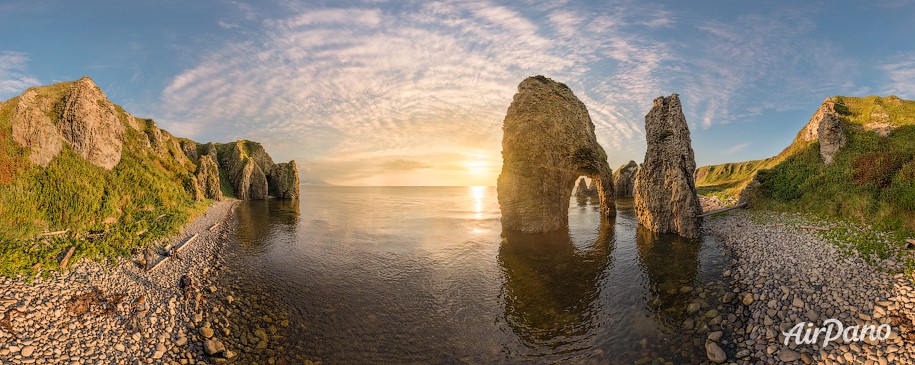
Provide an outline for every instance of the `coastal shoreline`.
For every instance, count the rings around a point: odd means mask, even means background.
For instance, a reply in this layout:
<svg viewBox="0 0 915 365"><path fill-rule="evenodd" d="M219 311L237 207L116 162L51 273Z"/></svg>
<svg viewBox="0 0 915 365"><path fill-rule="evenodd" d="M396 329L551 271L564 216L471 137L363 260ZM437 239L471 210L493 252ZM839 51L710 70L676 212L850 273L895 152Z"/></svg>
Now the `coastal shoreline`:
<svg viewBox="0 0 915 365"><path fill-rule="evenodd" d="M220 349L212 331L202 319L220 311L213 281L222 266L220 257L231 227L232 214L238 201L233 199L214 203L206 212L184 226L170 241L173 248L196 236L180 253L148 272L131 258L120 258L114 266L83 259L73 265L68 272L54 274L48 278L39 277L32 283L6 278L0 280L0 364L59 363L179 363L184 364L206 359L205 347ZM191 285L183 290L178 284L184 274L191 278ZM220 358L231 358L235 354L223 349L213 354Z"/></svg>
<svg viewBox="0 0 915 365"><path fill-rule="evenodd" d="M859 255L844 253L837 245L800 226L810 223L795 215L771 212L734 211L729 214L707 220L705 228L708 233L718 238L731 253L733 273L729 273L732 290L734 317L722 324L725 341L707 340L706 347L711 361L720 347L730 349L726 360L742 363L761 361L768 363L844 363L893 364L912 363L915 345L904 342L911 334L915 310L915 292L910 281L901 273L902 265L893 258L868 262ZM787 332L798 323L809 322L820 328L827 319L837 319L847 327L889 323L893 330L888 339L881 341L870 340L845 342L840 339L825 347L821 347L824 336L820 336L819 344L797 344L792 341L786 347L783 332Z"/></svg>

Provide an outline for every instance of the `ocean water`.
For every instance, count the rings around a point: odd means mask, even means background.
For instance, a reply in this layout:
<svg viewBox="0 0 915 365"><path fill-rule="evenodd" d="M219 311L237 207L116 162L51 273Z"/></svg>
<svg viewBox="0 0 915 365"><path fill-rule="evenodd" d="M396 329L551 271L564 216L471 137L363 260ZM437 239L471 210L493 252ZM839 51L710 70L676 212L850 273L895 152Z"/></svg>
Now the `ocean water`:
<svg viewBox="0 0 915 365"><path fill-rule="evenodd" d="M547 234L503 233L495 187L303 187L299 202L270 200L239 203L236 212L239 224L230 241L225 283L237 296L248 295L253 303L239 311L248 330L267 326L280 318L290 321L279 340L271 341L271 352L252 351L296 364L297 355L331 364L386 363L632 363L637 360L662 358L679 364L705 361L704 332L689 329L702 327L702 312L690 316L685 309L690 301L701 300L714 307L725 286L720 276L729 260L713 237L689 241L670 235L655 236L638 228L629 200L618 200L618 216L608 221L600 218L597 206L570 201L569 231Z"/></svg>

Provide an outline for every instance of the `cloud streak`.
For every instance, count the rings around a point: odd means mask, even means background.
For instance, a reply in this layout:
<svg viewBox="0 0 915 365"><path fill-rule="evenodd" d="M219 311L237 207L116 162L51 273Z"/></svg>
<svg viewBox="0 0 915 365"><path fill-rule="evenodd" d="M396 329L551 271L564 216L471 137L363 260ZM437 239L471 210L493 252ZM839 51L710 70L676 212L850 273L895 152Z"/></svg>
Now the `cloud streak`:
<svg viewBox="0 0 915 365"><path fill-rule="evenodd" d="M0 51L0 101L6 100L19 94L29 87L40 85L40 81L28 72L27 66L29 59L27 55L21 52L5 51Z"/></svg>

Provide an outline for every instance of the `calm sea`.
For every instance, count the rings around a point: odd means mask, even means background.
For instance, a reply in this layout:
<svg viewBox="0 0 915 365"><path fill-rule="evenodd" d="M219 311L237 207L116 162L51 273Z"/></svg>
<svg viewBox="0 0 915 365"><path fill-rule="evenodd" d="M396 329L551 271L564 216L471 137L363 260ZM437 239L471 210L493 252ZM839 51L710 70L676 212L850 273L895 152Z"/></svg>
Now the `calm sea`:
<svg viewBox="0 0 915 365"><path fill-rule="evenodd" d="M258 323L263 314L288 320L289 326L280 342L271 344L273 358L295 360L295 354L333 364L384 363L625 363L660 358L677 363L697 363L705 360L704 333L693 333L688 327L701 327L701 313L691 316L684 311L689 301L702 300L714 307L724 286L720 275L729 260L713 237L691 242L672 236L655 237L638 229L630 201L618 201L618 216L602 223L597 206L570 201L568 232L536 235L502 232L495 187L303 187L300 200L294 203L275 200L244 202L235 210L240 223L230 243L226 286L253 299L243 310L250 329L270 324Z"/></svg>

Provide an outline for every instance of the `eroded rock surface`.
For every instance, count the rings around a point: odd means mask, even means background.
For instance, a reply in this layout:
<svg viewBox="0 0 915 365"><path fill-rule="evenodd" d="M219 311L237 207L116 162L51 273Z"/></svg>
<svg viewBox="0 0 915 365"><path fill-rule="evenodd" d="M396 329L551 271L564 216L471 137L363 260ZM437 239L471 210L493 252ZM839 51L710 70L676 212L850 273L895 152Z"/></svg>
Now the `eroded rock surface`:
<svg viewBox="0 0 915 365"><path fill-rule="evenodd" d="M677 94L673 94L669 97L660 97L654 100L654 106L645 118L647 143L646 159L636 174L634 197L635 210L640 224L657 233L675 233L688 238L698 238L701 234L701 220L698 216L702 211L695 187L694 174L696 167L688 126Z"/></svg>
<svg viewBox="0 0 915 365"><path fill-rule="evenodd" d="M289 161L291 162L275 164L268 175L268 182L269 194L278 199L293 199L299 197L299 177L295 161Z"/></svg>
<svg viewBox="0 0 915 365"><path fill-rule="evenodd" d="M802 137L806 142L820 141L820 156L827 165L832 163L835 156L845 144L846 140L840 119L835 109L835 101L831 98L827 98L811 118L802 133Z"/></svg>
<svg viewBox="0 0 915 365"><path fill-rule="evenodd" d="M213 156L209 155L203 155L199 157L196 173L197 183L202 195L207 198L217 201L222 200L223 197L220 185L219 168Z"/></svg>
<svg viewBox="0 0 915 365"><path fill-rule="evenodd" d="M121 158L124 130L116 108L90 78L84 77L74 82L60 85L67 88L65 92L57 94L42 94L36 89L30 89L23 93L18 99L12 122L12 136L14 141L30 150L29 158L31 162L45 167L59 154L64 144L69 144L75 153L95 165L109 170L118 164Z"/></svg>
<svg viewBox="0 0 915 365"><path fill-rule="evenodd" d="M580 176L589 176L593 181L598 193L602 213L606 216L614 216L612 172L607 162L606 153L596 140L593 124L586 108L567 86L542 76L526 78L519 86L504 120L502 149L503 165L497 184L498 198L502 215L502 224L505 229L527 232L546 232L558 230L568 225L568 204L576 179Z"/></svg>
<svg viewBox="0 0 915 365"><path fill-rule="evenodd" d="M630 161L629 163L621 167L614 172L614 188L615 196L619 198L632 198L634 194L635 177L639 167L635 161Z"/></svg>
<svg viewBox="0 0 915 365"><path fill-rule="evenodd" d="M264 150L258 143L247 141L238 141L231 145L227 153L219 153L220 162L228 172L229 179L234 189L237 198L243 200L253 200L266 199L268 196L268 188L266 174L255 158L259 158L262 164L270 157L264 158L265 152L263 154L256 152Z"/></svg>

